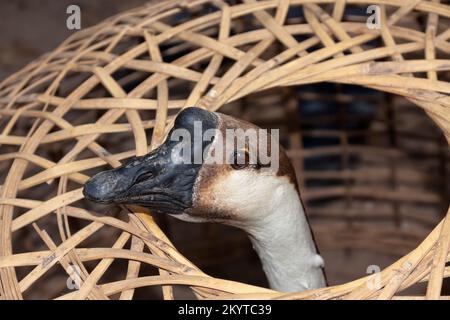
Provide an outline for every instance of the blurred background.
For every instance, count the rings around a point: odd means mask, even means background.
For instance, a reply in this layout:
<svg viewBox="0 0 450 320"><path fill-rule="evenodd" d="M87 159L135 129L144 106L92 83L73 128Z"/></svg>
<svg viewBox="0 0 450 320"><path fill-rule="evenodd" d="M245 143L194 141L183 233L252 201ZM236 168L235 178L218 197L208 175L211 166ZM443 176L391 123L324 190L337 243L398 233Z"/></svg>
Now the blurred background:
<svg viewBox="0 0 450 320"><path fill-rule="evenodd" d="M449 174L450 159L448 147L440 131L422 110L400 97L354 86L324 83L316 85L269 90L263 93L249 96L223 107L221 111L248 120L266 128L280 128L283 145L287 148L298 175L300 187L320 250L325 260L329 284L338 284L361 277L378 268L382 269L417 246L442 218L450 199ZM39 56L53 49L73 32L65 27L67 5L80 5L82 13L82 28L93 25L112 15L148 2L136 0L86 0L82 1L60 0L17 0L0 2L0 80L18 70ZM245 234L239 230L227 226L189 224L164 216L156 216L157 221L179 250L204 271L214 276L266 286L266 280L257 256ZM59 290L65 274L55 274L44 277L40 290L28 293L30 298L44 298ZM147 289L138 289L136 297L148 297ZM411 289L410 293L423 292L424 288L419 285ZM410 23L424 23L419 17L411 16ZM23 250L34 246L26 243L26 235L22 235L25 240L21 245ZM143 268L142 273L151 272Z"/></svg>
<svg viewBox="0 0 450 320"><path fill-rule="evenodd" d="M85 0L80 1L66 0L14 0L14 1L0 1L0 27L2 31L0 35L0 80L12 73L43 54L53 49L69 36L75 32L66 28L66 20L68 16L65 11L69 5L79 5L82 11L81 27L85 28L93 25L111 16L126 10L134 8L143 4L156 1L132 0L123 1L117 0L97 0L93 1Z"/></svg>

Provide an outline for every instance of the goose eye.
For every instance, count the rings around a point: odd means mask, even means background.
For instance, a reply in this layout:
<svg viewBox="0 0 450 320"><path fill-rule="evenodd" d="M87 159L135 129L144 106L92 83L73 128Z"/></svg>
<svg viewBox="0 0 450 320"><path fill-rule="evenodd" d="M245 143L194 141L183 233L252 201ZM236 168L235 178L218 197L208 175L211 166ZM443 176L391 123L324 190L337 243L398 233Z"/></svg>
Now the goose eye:
<svg viewBox="0 0 450 320"><path fill-rule="evenodd" d="M248 152L246 151L236 151L233 155L231 166L233 169L238 170L243 169L249 166L250 162L250 157Z"/></svg>

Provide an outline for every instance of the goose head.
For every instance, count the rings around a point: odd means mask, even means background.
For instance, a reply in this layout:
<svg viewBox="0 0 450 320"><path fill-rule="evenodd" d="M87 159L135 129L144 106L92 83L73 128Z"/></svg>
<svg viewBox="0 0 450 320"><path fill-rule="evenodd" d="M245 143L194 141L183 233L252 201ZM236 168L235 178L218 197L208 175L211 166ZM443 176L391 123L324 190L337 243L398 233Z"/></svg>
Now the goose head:
<svg viewBox="0 0 450 320"><path fill-rule="evenodd" d="M226 115L192 107L181 111L176 118L173 127L164 143L146 155L129 159L120 167L99 173L88 180L83 189L84 196L91 201L106 204L129 204L145 206L155 212L170 214L182 220L194 222L219 222L232 225L241 226L250 221L261 218L257 214L270 198L282 185L290 184L296 188L294 172L284 151L272 136L251 123ZM239 146L238 134L248 134Z"/></svg>
<svg viewBox="0 0 450 320"><path fill-rule="evenodd" d="M324 286L323 260L318 254L299 194L293 169L284 151L279 145L278 139L250 123L226 115L197 108L187 108L179 113L165 142L145 156L131 158L120 167L99 173L88 180L83 189L86 198L99 203L131 204L147 207L153 212L168 214L185 221L194 222L215 222L234 226L245 230L260 258L271 287L280 291L300 291Z"/></svg>

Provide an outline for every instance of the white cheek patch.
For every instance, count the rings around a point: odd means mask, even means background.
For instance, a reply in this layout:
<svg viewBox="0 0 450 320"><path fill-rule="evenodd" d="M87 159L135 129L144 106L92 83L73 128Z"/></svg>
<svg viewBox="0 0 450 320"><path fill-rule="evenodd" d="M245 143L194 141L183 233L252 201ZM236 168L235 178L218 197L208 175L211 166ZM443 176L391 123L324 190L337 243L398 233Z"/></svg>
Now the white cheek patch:
<svg viewBox="0 0 450 320"><path fill-rule="evenodd" d="M272 173L265 173L249 170L236 170L231 172L225 177L221 179L214 185L213 192L215 199L216 205L224 205L226 208L242 218L255 218L262 217L278 209L279 202L288 203L298 201L298 196L293 184L289 183L288 178L277 176Z"/></svg>

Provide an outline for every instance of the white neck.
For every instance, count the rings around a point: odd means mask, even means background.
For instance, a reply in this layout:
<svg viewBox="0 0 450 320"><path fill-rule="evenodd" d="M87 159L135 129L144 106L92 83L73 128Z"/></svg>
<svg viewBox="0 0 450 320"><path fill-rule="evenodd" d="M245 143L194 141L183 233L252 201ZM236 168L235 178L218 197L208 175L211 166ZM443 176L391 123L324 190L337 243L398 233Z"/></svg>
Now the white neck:
<svg viewBox="0 0 450 320"><path fill-rule="evenodd" d="M248 233L254 247L260 258L271 288L279 291L290 292L302 291L326 286L323 270L323 260L317 252L310 228L298 193L293 184L285 183L278 186L265 201L261 201L262 204L254 214L259 218L239 226Z"/></svg>

